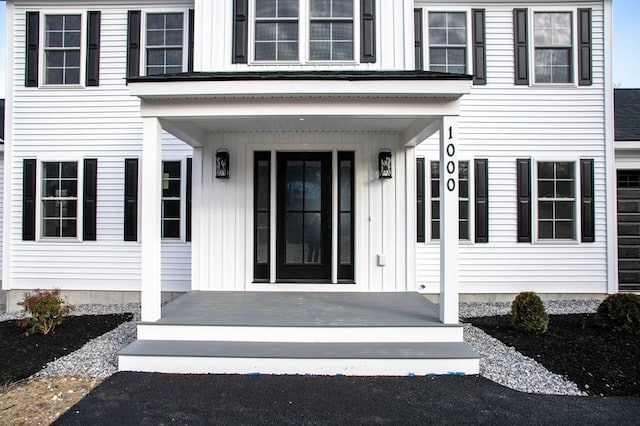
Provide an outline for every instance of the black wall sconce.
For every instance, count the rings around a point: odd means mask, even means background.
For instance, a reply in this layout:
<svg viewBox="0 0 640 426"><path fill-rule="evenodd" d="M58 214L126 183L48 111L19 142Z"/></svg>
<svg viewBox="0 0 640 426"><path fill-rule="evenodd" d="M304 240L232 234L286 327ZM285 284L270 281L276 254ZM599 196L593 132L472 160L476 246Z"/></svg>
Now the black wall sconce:
<svg viewBox="0 0 640 426"><path fill-rule="evenodd" d="M392 179L392 155L391 150L387 149L381 149L378 154L379 179Z"/></svg>
<svg viewBox="0 0 640 426"><path fill-rule="evenodd" d="M217 150L215 155L216 161L216 178L223 179L229 179L230 176L229 171L229 151L223 148Z"/></svg>

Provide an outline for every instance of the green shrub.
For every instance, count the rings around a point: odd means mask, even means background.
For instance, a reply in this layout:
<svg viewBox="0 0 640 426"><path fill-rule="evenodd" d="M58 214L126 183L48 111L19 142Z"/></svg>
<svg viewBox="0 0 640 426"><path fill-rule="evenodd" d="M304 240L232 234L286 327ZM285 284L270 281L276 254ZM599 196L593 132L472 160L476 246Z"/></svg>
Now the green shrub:
<svg viewBox="0 0 640 426"><path fill-rule="evenodd" d="M614 331L635 332L640 331L640 296L635 294L619 294L612 294L602 301L597 310L595 321L598 326Z"/></svg>
<svg viewBox="0 0 640 426"><path fill-rule="evenodd" d="M549 319L542 302L539 296L533 292L521 292L513 301L511 310L512 322L514 326L517 330L526 332L545 333L548 328Z"/></svg>
<svg viewBox="0 0 640 426"><path fill-rule="evenodd" d="M31 315L20 321L19 325L26 329L27 334L41 333L46 335L52 331L56 326L61 324L66 316L71 312L72 308L61 295L59 289L47 290L42 290L38 289L30 293L25 293L22 301L18 303L24 310Z"/></svg>

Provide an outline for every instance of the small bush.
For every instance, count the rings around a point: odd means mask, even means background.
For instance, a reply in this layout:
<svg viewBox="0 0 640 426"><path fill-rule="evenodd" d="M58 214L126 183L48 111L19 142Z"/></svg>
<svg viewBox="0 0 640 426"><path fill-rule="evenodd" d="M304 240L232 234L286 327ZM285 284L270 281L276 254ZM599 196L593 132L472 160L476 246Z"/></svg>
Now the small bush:
<svg viewBox="0 0 640 426"><path fill-rule="evenodd" d="M539 333L545 333L548 328L549 319L542 302L539 296L533 292L521 292L513 301L511 310L512 322L515 328L520 331Z"/></svg>
<svg viewBox="0 0 640 426"><path fill-rule="evenodd" d="M27 334L41 333L46 335L52 331L56 326L61 324L66 316L71 312L72 308L61 295L59 289L47 290L42 290L38 289L30 293L25 293L23 300L19 303L30 316L20 321L19 325L26 329Z"/></svg>
<svg viewBox="0 0 640 426"><path fill-rule="evenodd" d="M602 301L597 310L595 321L598 326L614 331L632 332L636 332L640 331L640 296L635 294L619 294L612 294Z"/></svg>

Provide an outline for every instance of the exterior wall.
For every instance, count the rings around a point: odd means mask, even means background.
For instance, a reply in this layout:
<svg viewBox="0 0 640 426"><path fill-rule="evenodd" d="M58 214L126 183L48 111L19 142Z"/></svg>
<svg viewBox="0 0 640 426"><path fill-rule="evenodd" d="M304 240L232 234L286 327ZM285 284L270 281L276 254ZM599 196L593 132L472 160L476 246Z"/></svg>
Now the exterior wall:
<svg viewBox="0 0 640 426"><path fill-rule="evenodd" d="M210 134L208 146L202 151L203 165L203 229L197 234L203 236L202 247L202 276L193 276L194 288L204 290L274 290L281 289L343 291L405 291L412 286L406 280L406 247L405 210L404 149L398 146L400 138L394 133L228 133L230 134ZM355 284L323 284L315 286L300 284L253 284L253 150L302 151L355 150L355 186L356 196L355 251ZM382 147L394 150L394 179L380 180L377 175L377 154ZM215 150L224 147L230 150L230 179L214 179L214 164ZM386 267L377 266L377 254L386 254Z"/></svg>
<svg viewBox="0 0 640 426"><path fill-rule="evenodd" d="M472 162L474 158L488 158L489 177L489 244L460 243L460 293L515 293L527 290L543 293L607 293L607 211L605 139L605 77L603 27L604 11L600 2L578 4L567 2L573 7L593 7L593 86L515 86L513 82L513 8L523 6L538 7L530 3L498 4L456 3L469 8L481 6L486 8L487 60L487 86L473 86L472 92L461 99L458 159ZM581 158L593 158L595 162L595 243L565 243L551 242L517 243L516 158L532 158L532 168L536 160L577 161ZM430 293L438 293L439 273L439 251L437 243L429 241L430 209L426 193L427 242L417 244L417 284ZM438 139L435 135L416 148L416 155L429 161L438 159ZM440 10L447 10L447 6L437 7L429 2L416 2Z"/></svg>
<svg viewBox="0 0 640 426"><path fill-rule="evenodd" d="M11 147L6 162L10 175L7 188L10 194L7 212L11 222L5 242L10 244L9 267L5 269L5 288L22 289L41 287L58 287L71 290L110 290L115 291L140 290L140 242L123 242L124 188L124 158L141 157L142 125L138 99L130 96L125 79L126 58L127 10L179 6L190 7L191 1L140 1L126 4L121 2L97 1L82 2L54 1L8 2L8 16L13 17L13 26L9 25L8 50L13 52L12 67L8 74L8 91L12 97ZM24 158L73 161L88 158L98 158L98 184L97 241L86 242L50 240L21 241L22 208L22 162ZM25 40L25 12L34 10L51 11L77 11L102 10L101 33L100 86L79 88L24 88ZM163 291L186 291L190 287L190 243L163 243ZM165 135L162 148L167 160L191 156L192 148L171 136Z"/></svg>
<svg viewBox="0 0 640 426"><path fill-rule="evenodd" d="M359 70L374 69L386 70L393 69L413 69L413 45L407 41L413 38L413 0L377 0L375 5L376 9L376 40L377 62L359 64L360 57L358 45L359 33L358 10L361 1L355 1L356 10L354 11L355 21L354 33L356 42L354 53L356 60L337 63L330 63L274 65L256 64L232 64L233 0L195 0L197 12L195 26L196 40L195 47L197 51L194 67L196 71L208 71L285 70L317 70L324 69ZM218 40L225 40L221 44Z"/></svg>
<svg viewBox="0 0 640 426"><path fill-rule="evenodd" d="M0 275L1 277L2 268L3 264L2 263L3 255L2 257L3 243L3 236L4 214L4 204L0 201ZM4 176L2 172L4 169L4 146L0 146L0 200L3 200L4 196ZM0 278L0 288L2 288L2 283ZM0 295L0 300L2 300L1 293Z"/></svg>

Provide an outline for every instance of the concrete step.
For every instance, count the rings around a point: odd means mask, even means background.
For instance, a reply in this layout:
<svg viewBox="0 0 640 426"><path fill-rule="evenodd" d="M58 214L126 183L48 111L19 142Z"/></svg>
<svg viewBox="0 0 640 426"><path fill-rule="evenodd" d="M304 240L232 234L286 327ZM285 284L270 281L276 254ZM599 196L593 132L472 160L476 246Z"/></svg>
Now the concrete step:
<svg viewBox="0 0 640 426"><path fill-rule="evenodd" d="M461 342L335 343L298 343L268 342L190 341L138 340L122 350L118 355L119 371L142 371L149 372L210 374L302 374L325 375L382 375L393 376L443 374L479 374L479 356L471 347Z"/></svg>
<svg viewBox="0 0 640 426"><path fill-rule="evenodd" d="M211 341L266 342L351 342L355 343L372 342L388 343L397 342L463 342L463 328L457 325L449 326L440 324L436 326L415 326L361 327L335 326L317 326L313 327L303 326L266 326L214 325L196 325L153 323L139 323L137 327L137 335L139 340Z"/></svg>

